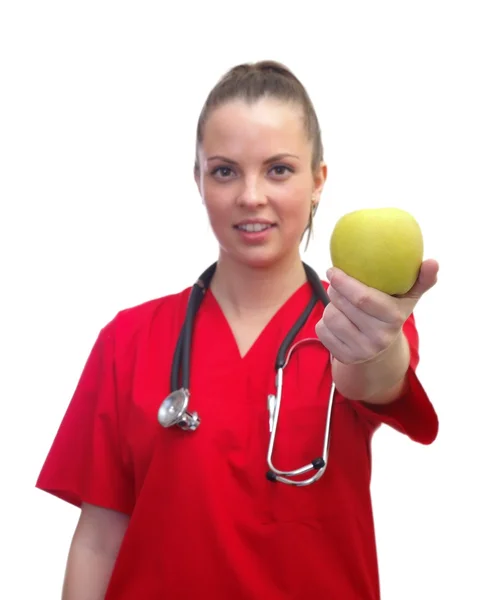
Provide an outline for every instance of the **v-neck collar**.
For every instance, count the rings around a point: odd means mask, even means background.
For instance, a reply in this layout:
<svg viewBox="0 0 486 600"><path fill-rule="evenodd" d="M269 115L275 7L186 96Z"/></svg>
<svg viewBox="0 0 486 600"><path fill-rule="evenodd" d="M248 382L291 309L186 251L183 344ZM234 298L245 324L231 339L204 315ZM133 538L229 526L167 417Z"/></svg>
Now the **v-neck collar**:
<svg viewBox="0 0 486 600"><path fill-rule="evenodd" d="M210 288L206 291L205 303L207 302L206 309L210 309L214 315L221 323L221 330L230 341L228 346L231 346L231 351L235 358L241 362L249 362L263 344L268 344L269 339L276 342L280 345L287 334L289 329L287 325L289 320L284 317L289 313L295 316L292 321L292 325L304 309L312 294L312 289L308 281L306 281L292 293L289 297L276 311L270 318L246 353L243 355L241 354L233 331L219 303Z"/></svg>

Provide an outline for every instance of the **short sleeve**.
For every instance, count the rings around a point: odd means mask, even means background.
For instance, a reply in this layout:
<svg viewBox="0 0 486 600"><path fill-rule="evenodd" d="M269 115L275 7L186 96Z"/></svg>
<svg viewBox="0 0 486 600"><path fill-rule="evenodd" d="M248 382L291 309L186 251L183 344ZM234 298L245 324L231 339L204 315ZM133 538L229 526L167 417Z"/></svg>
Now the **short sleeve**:
<svg viewBox="0 0 486 600"><path fill-rule="evenodd" d="M110 324L101 331L90 353L68 407L37 480L36 487L78 507L84 502L125 513L130 514L134 503L132 481L123 459L119 422L114 354L114 337Z"/></svg>
<svg viewBox="0 0 486 600"><path fill-rule="evenodd" d="M375 428L381 424L385 424L406 435L414 441L423 444L431 444L437 437L439 425L436 412L416 373L419 360L419 339L413 313L404 324L403 331L409 343L411 356L408 370L406 376L406 384L404 393L396 400L391 403L383 405L377 405L361 402L356 402L356 409Z"/></svg>

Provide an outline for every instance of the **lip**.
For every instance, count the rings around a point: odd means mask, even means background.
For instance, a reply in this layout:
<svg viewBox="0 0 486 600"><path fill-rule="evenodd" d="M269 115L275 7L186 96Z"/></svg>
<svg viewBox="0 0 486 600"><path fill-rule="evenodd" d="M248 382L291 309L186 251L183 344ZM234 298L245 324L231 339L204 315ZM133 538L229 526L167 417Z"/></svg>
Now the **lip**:
<svg viewBox="0 0 486 600"><path fill-rule="evenodd" d="M267 219L255 218L248 218L240 221L235 225L233 227L239 238L244 244L252 246L259 246L266 243L271 237L276 225L277 224ZM258 231L247 231L242 227L245 225L256 225L254 224L264 225L267 226Z"/></svg>
<svg viewBox="0 0 486 600"><path fill-rule="evenodd" d="M240 221L234 224L234 227L237 227L250 224L255 224L268 225L272 226L276 224L275 222L266 219L256 218L249 218Z"/></svg>

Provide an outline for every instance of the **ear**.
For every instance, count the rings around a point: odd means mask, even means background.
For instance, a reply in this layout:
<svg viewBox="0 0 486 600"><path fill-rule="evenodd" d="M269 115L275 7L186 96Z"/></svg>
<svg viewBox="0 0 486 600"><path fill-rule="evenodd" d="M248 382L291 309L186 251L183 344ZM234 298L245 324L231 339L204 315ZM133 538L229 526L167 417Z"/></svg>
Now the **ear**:
<svg viewBox="0 0 486 600"><path fill-rule="evenodd" d="M316 208L319 201L319 197L322 192L325 183L327 178L327 165L323 162L322 162L316 172L314 178L314 191L313 195L316 200Z"/></svg>
<svg viewBox="0 0 486 600"><path fill-rule="evenodd" d="M200 195L202 198L201 180L199 167L196 164L194 167L193 174L194 180L197 186Z"/></svg>

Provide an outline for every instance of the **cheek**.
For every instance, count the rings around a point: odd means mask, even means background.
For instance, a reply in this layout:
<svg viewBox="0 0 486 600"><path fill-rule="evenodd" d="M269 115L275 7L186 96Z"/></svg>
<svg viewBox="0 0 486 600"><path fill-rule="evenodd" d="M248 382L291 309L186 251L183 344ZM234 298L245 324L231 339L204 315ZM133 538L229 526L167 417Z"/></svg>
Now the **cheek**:
<svg viewBox="0 0 486 600"><path fill-rule="evenodd" d="M204 197L204 203L208 218L213 228L216 229L224 222L228 221L230 210L230 204L220 195L213 193L206 193Z"/></svg>
<svg viewBox="0 0 486 600"><path fill-rule="evenodd" d="M285 197L280 199L280 210L282 219L287 227L300 230L306 226L309 220L311 205L311 193L307 193L307 190L295 190Z"/></svg>
<svg viewBox="0 0 486 600"><path fill-rule="evenodd" d="M211 185L206 185L203 189L203 201L206 209L211 215L219 213L223 211L224 207L227 202L225 202L225 195L216 189Z"/></svg>

